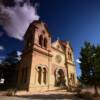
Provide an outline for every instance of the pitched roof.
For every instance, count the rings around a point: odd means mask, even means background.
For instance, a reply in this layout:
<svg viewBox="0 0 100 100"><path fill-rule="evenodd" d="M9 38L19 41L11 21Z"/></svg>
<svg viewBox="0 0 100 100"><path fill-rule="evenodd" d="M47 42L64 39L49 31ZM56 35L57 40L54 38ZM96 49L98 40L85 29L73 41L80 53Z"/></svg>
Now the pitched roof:
<svg viewBox="0 0 100 100"><path fill-rule="evenodd" d="M33 29L37 28L36 24L43 24L49 35L50 37L51 34L48 29L47 24L45 23L41 20L36 20L31 23L30 24L27 30L25 35L24 36L25 38L27 33L31 28L35 28Z"/></svg>
<svg viewBox="0 0 100 100"><path fill-rule="evenodd" d="M51 43L53 44L58 42L64 50L66 47L66 42L58 39L55 41Z"/></svg>
<svg viewBox="0 0 100 100"><path fill-rule="evenodd" d="M71 49L72 49L73 52L73 49L71 43L68 41L66 42L62 40L58 40L61 45L65 48L66 48L66 45L69 44Z"/></svg>
<svg viewBox="0 0 100 100"><path fill-rule="evenodd" d="M59 42L65 49L66 47L66 42L65 42L61 40L59 40Z"/></svg>

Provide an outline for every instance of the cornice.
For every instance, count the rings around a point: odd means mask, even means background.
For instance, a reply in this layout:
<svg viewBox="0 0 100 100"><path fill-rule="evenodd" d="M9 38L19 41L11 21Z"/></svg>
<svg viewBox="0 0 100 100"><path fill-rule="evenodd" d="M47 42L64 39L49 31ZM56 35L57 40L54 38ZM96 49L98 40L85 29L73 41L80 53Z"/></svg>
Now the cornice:
<svg viewBox="0 0 100 100"><path fill-rule="evenodd" d="M76 66L75 64L68 61L66 61L66 63L71 65Z"/></svg>
<svg viewBox="0 0 100 100"><path fill-rule="evenodd" d="M43 51L37 48L34 48L33 50L43 54L47 56L53 57L51 56L53 56L50 52L49 50L45 51Z"/></svg>
<svg viewBox="0 0 100 100"><path fill-rule="evenodd" d="M24 57L23 56L28 54L31 53L32 55L32 52L36 51L45 55L48 56L52 57L53 55L50 53L51 51L44 48L40 48L40 46L36 45L35 44L33 48L28 48L25 50L24 50L22 55L20 56Z"/></svg>
<svg viewBox="0 0 100 100"><path fill-rule="evenodd" d="M64 52L59 50L59 49L56 48L52 46L50 47L58 51L63 54L64 54Z"/></svg>

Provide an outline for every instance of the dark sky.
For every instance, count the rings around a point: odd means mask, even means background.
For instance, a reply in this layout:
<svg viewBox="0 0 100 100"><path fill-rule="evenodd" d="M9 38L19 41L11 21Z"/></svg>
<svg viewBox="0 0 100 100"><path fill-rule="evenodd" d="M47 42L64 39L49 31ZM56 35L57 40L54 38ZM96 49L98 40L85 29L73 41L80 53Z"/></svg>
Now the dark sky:
<svg viewBox="0 0 100 100"><path fill-rule="evenodd" d="M83 46L84 41L90 41L91 43L98 44L100 43L100 0L37 0L35 1L40 4L39 5L37 12L40 17L43 21L47 23L49 30L52 34L52 36L53 40L57 39L58 36L61 40L66 40L70 41L74 50L75 62L78 57L79 59L79 54L81 46ZM15 50L19 50L23 48L23 42L9 37L5 35L4 34L1 38L0 36L0 45L3 45L5 49L1 51L0 52L0 56L4 55L8 52ZM80 72L79 69L79 65L80 64L76 63L77 67L77 73L79 76Z"/></svg>

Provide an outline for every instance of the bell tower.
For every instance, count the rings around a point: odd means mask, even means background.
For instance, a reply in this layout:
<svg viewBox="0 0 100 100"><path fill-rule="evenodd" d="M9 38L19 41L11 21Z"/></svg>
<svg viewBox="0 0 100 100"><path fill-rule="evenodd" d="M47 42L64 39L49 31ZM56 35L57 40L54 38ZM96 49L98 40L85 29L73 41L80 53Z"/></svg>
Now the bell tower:
<svg viewBox="0 0 100 100"><path fill-rule="evenodd" d="M32 22L27 30L25 35L24 38L24 48L22 56L22 58L20 66L20 72L19 83L20 81L22 85L23 87L27 87L27 91L28 90L32 88L39 87L43 87L43 85L45 86L49 85L49 74L52 55L50 51L51 51L51 36L48 30L47 25L43 22L39 20L37 21ZM22 80L23 80L22 83L21 80ZM44 73L45 71L45 75Z"/></svg>
<svg viewBox="0 0 100 100"><path fill-rule="evenodd" d="M24 35L25 46L24 50L25 49L33 48L34 45L36 45L40 47L41 48L48 50L50 50L51 44L51 37L49 32L48 31L47 25L41 21L39 20L40 21L35 21L31 23L27 31L26 32L25 37Z"/></svg>

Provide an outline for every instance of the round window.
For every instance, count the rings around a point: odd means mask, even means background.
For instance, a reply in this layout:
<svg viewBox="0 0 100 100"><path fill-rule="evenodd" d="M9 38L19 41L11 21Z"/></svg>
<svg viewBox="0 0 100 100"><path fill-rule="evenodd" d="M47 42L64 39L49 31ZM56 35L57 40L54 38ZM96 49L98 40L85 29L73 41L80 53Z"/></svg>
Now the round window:
<svg viewBox="0 0 100 100"><path fill-rule="evenodd" d="M59 63L63 60L62 59L60 55L56 55L56 57L55 58L57 63Z"/></svg>

